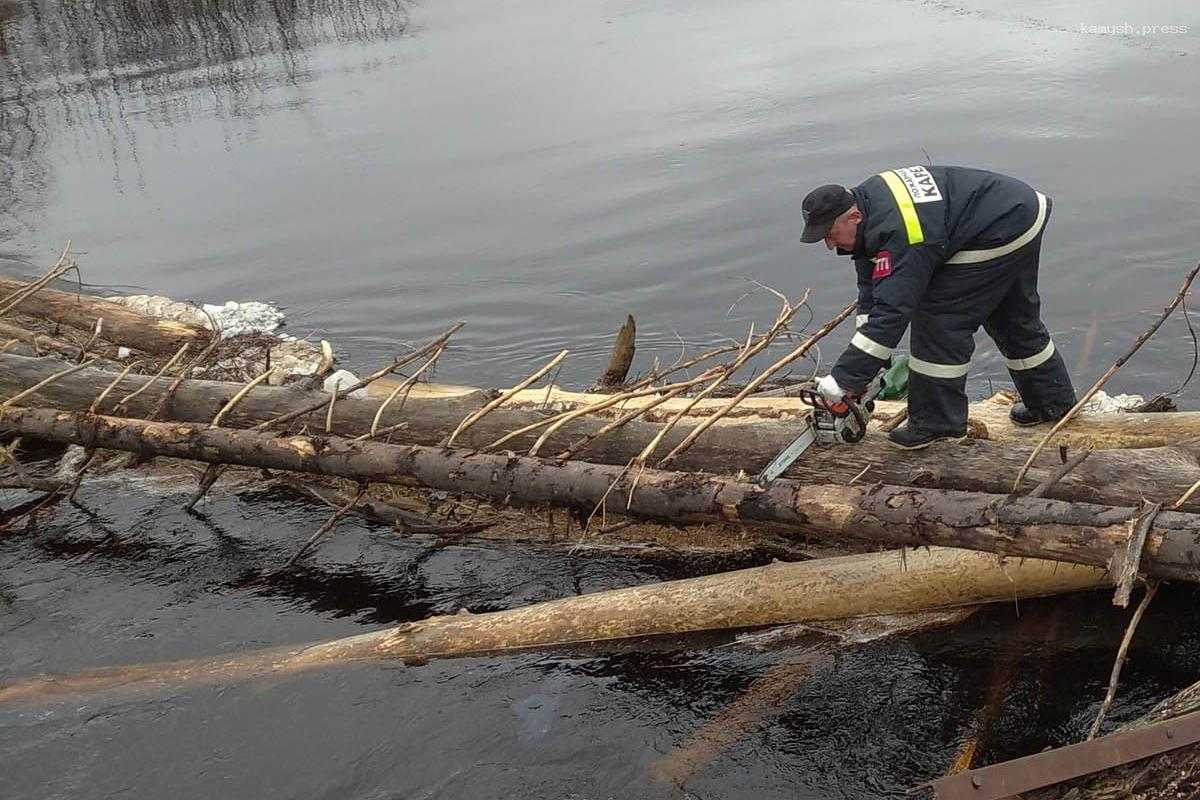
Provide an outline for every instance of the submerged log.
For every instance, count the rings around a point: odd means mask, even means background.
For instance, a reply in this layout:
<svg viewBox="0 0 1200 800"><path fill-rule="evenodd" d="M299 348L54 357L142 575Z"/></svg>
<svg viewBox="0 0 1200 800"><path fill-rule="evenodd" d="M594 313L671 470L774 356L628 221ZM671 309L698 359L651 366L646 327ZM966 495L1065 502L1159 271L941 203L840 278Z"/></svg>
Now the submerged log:
<svg viewBox="0 0 1200 800"><path fill-rule="evenodd" d="M96 670L72 676L31 678L0 684L0 702L52 700L111 690L132 692L229 682L265 675L282 675L339 663L398 658L417 663L430 659L609 641L630 638L928 610L1082 590L1103 585L1107 578L1101 570L1030 559L1001 562L993 556L931 547L902 554L894 552L855 555L795 563L779 563L703 577L598 592L484 614L457 613L318 644L274 648L238 655Z"/></svg>
<svg viewBox="0 0 1200 800"><path fill-rule="evenodd" d="M1006 494L1013 476L1030 451L1029 447L978 440L914 451L897 451L872 432L858 445L811 449L785 476L812 483L846 483L869 467L862 480ZM1132 506L1144 497L1173 503L1200 475L1200 413L1134 415L1114 414L1088 418L1109 425L1108 417L1131 418L1126 423L1146 429L1164 427L1171 436L1192 429L1190 437L1175 438L1173 447L1097 452L1048 492L1049 498ZM755 473L796 435L801 421L789 411L778 419L740 417L715 424L675 461L676 468L691 471ZM464 389L451 393L415 394L388 407L379 422L380 429L405 421L408 426L395 437L407 443L435 445L487 399L483 391ZM255 386L223 423L237 427L251 427L285 412L321 401L322 394L297 387ZM178 389L168 416L179 421L208 422L243 386L221 381L190 380ZM85 410L116 376L111 372L89 368L60 379L26 401L69 410ZM598 463L626 464L662 429L658 423L634 421L585 449L579 457ZM62 370L62 363L52 358L34 359L0 353L0 399L17 393ZM537 410L501 407L488 414L461 437L463 447L482 447L506 433L543 418ZM336 403L333 432L353 436L368 432L384 396L364 399L346 398ZM542 452L556 453L607 423L608 418L587 416L573 421L551 436ZM133 417L149 416L171 383L171 378L157 379L126 408ZM689 433L698 418L689 418L668 433L661 450L671 449ZM1039 481L1059 465L1055 454L1043 454L1030 476ZM111 395L119 397L141 387L148 378L131 374L119 382ZM534 431L507 444L518 451L529 447L541 431ZM298 421L323 430L324 409ZM1200 512L1200 494L1183 507Z"/></svg>
<svg viewBox="0 0 1200 800"><path fill-rule="evenodd" d="M330 436L277 437L271 434L178 423L161 423L55 410L0 407L0 431L84 446L195 460L336 476L362 483L417 482L432 488L473 494L504 502L568 507L586 515L610 498L626 515L674 522L737 521L772 525L819 537L860 540L887 546L940 545L1108 567L1125 551L1136 509L979 493L881 485L865 487L778 481L765 489L753 483L700 474L647 470L631 475L625 468L581 462L474 453L458 449L395 445ZM1141 564L1148 575L1200 581L1200 515L1165 511L1157 516L1148 535Z"/></svg>
<svg viewBox="0 0 1200 800"><path fill-rule="evenodd" d="M93 297L43 288L21 302L14 310L18 313L45 318L81 330L92 331L98 319L103 319L101 339L149 353L172 354L186 342L193 342L202 347L211 337L211 332L201 327L177 321L148 316L116 303ZM23 289L28 284L7 278L0 278L0 296L5 296Z"/></svg>

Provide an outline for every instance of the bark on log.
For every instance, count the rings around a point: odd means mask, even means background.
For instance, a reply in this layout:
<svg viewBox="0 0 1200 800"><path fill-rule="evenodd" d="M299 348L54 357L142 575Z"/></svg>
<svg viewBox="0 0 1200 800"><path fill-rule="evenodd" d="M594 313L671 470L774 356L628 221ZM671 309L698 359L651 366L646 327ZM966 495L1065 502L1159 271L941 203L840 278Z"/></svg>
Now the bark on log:
<svg viewBox="0 0 1200 800"><path fill-rule="evenodd" d="M881 435L870 434L855 446L813 448L785 473L785 477L805 483L847 483L866 468L860 480L868 484L878 482L1000 494L1008 494L1012 479L1033 448L1026 446L1007 445L972 439L919 451L897 451ZM1112 505L1136 505L1143 498L1172 503L1200 476L1200 437L1177 441L1173 446L1095 452L1047 490L1046 496L1056 499ZM1039 482L1061 465L1056 453L1040 455L1038 465L1028 475ZM1200 513L1200 496L1183 505L1182 509Z"/></svg>
<svg viewBox="0 0 1200 800"><path fill-rule="evenodd" d="M71 359L77 358L83 349L79 346L62 340L36 333L4 321L0 319L0 341L7 339L15 339L25 346L9 348L7 352L23 355L39 356L47 350L59 353Z"/></svg>
<svg viewBox="0 0 1200 800"><path fill-rule="evenodd" d="M888 445L880 435L871 433L860 444L812 449L784 475L808 483L847 483L870 465L861 481L986 492L1006 493L1016 472L1031 448L974 439L916 451L902 451ZM1200 439L1186 437L1171 447L1096 452L1048 492L1050 498L1132 506L1145 499L1172 502L1200 477ZM709 430L675 464L681 470L755 473L796 435L800 422L794 418L772 419L757 418L722 421ZM411 395L401 409L397 402L386 410L380 422L381 429L405 420L409 426L395 437L407 443L436 445L467 415L485 402L484 392L463 390L452 395ZM229 425L245 428L320 399L322 394L295 387L259 386L243 399L226 420ZM180 421L207 422L243 387L227 382L191 380L181 386L167 416ZM69 410L85 410L116 375L97 369L84 369L45 388L26 401ZM585 450L580 457L597 463L626 464L661 429L658 424L635 421ZM63 369L61 362L50 358L33 359L0 353L0 400L16 393ZM479 447L540 418L536 411L500 408L490 413L464 435L463 447ZM375 395L367 399L345 398L336 404L333 432L353 436L367 432L383 397ZM584 416L553 434L544 451L552 454L606 424L608 418ZM164 377L132 401L127 412L135 418L149 415L172 381ZM1132 423L1145 429L1161 420L1173 434L1180 431L1179 418L1199 418L1200 413L1152 414ZM1039 481L1059 466L1055 454L1044 454L1029 475ZM146 376L128 375L112 393L121 396L145 384ZM668 434L663 448L674 447L692 428L687 420ZM324 429L324 409L303 420L313 429ZM530 446L540 432L511 441L517 453ZM1183 510L1200 511L1199 494L1183 506ZM1200 434L1200 419L1195 420L1192 435Z"/></svg>
<svg viewBox="0 0 1200 800"><path fill-rule="evenodd" d="M343 477L358 482L387 483L415 479L426 486L523 504L563 506L588 513L606 498L630 498L621 514L675 522L737 521L775 525L817 537L859 540L887 546L939 545L1108 567L1125 547L1137 509L978 493L896 486L805 485L781 480L768 487L702 474L646 470L635 477L615 466L467 452L457 449L394 445L329 436L274 437L270 434L180 423L160 423L54 410L0 407L0 430L91 447L124 450L144 454ZM1157 516L1146 541L1142 564L1149 575L1200 582L1200 515L1166 511Z"/></svg>
<svg viewBox="0 0 1200 800"><path fill-rule="evenodd" d="M1029 559L999 563L995 556L931 547L901 555L896 552L864 554L793 563L781 563L701 577L587 594L492 613L447 615L324 643L266 649L238 655L96 670L71 676L28 678L0 685L0 703L64 699L109 690L132 692L221 683L267 675L276 676L340 663L396 658L418 663L428 659L617 640L626 638L910 612L1082 590L1105 584L1106 575L1095 569Z"/></svg>
<svg viewBox="0 0 1200 800"><path fill-rule="evenodd" d="M194 342L201 346L209 340L211 333L204 328L176 321L152 317L103 299L43 288L16 306L15 312L46 318L81 330L92 330L100 317L104 320L100 338L124 346L150 353L172 354L185 342ZM28 284L7 278L0 278L0 296L5 296L23 288Z"/></svg>

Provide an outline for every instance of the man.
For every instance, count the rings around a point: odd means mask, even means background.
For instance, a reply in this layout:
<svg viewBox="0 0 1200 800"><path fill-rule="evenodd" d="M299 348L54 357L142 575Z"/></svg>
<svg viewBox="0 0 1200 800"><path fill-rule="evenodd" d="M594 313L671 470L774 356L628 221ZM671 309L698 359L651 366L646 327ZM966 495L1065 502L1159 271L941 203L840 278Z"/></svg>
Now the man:
<svg viewBox="0 0 1200 800"><path fill-rule="evenodd" d="M1031 425L1059 419L1075 404L1075 394L1063 360L1040 319L1037 280L1042 233L1051 209L1050 199L1020 181L1000 174L962 167L916 166L879 173L850 190L838 185L821 186L804 197L802 242L824 241L828 248L853 257L859 291L857 331L830 373L818 383L819 391L832 402L861 392L886 365L907 327L912 324L907 424L889 433L890 442L905 449L919 449L937 441L962 439L967 433L966 377L974 347L973 333L982 325L1002 353L1022 401L1009 412L1016 425Z"/></svg>

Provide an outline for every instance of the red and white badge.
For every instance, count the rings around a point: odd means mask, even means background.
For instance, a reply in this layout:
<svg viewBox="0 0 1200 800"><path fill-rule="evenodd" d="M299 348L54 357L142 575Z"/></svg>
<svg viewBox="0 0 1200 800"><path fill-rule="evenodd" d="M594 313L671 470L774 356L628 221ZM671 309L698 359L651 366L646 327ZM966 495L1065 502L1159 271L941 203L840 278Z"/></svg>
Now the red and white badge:
<svg viewBox="0 0 1200 800"><path fill-rule="evenodd" d="M872 276L874 280L879 280L888 276L892 273L892 264L890 251L881 250L874 259L874 267Z"/></svg>

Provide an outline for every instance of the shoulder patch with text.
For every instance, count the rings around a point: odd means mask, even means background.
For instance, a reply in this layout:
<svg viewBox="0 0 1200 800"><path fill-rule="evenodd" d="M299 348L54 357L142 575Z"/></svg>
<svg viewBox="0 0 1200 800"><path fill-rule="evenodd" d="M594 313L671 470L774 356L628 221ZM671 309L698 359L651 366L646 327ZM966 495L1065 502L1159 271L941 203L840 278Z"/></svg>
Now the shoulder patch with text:
<svg viewBox="0 0 1200 800"><path fill-rule="evenodd" d="M892 272L891 251L881 250L874 259L874 267L872 277L875 281L889 276Z"/></svg>
<svg viewBox="0 0 1200 800"><path fill-rule="evenodd" d="M897 175L901 178L915 203L935 202L943 199L935 180L929 171L924 166L913 166L894 170Z"/></svg>

